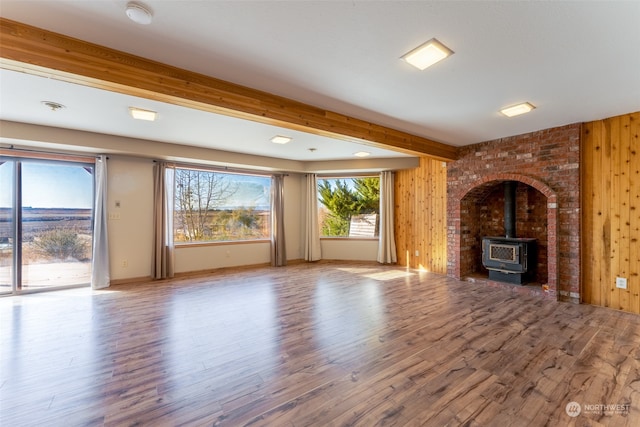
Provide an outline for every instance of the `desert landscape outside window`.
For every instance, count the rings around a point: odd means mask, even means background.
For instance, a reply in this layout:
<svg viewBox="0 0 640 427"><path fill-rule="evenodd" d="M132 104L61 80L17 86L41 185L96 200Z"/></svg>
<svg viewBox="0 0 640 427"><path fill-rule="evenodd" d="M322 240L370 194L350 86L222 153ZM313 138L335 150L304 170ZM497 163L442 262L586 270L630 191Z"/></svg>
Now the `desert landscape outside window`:
<svg viewBox="0 0 640 427"><path fill-rule="evenodd" d="M2 190L0 194L0 294L21 291L44 290L73 286L89 286L91 279L92 226L93 214L93 164L2 156L0 163L0 183Z"/></svg>
<svg viewBox="0 0 640 427"><path fill-rule="evenodd" d="M176 168L175 173L174 238L176 244L184 243L259 240L269 239L271 234L270 226L271 222L270 202L271 178L267 176L231 173L207 170Z"/></svg>

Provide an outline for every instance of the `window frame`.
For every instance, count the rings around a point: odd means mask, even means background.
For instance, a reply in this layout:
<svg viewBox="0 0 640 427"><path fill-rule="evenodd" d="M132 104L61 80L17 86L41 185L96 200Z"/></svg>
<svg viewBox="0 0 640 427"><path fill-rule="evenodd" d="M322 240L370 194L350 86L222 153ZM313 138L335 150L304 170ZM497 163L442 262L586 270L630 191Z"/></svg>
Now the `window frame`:
<svg viewBox="0 0 640 427"><path fill-rule="evenodd" d="M90 242L90 253L95 238L94 233L96 186L95 175L96 157L84 154L59 153L11 147L13 148L0 148L0 165L9 162L13 163L11 188L12 198L12 232L13 237L12 248L12 267L11 290L0 292L0 296L5 296L44 292L66 289L87 287L91 286L90 276L87 283L66 284L54 286L32 287L23 276L24 261L23 256L24 249L23 245L25 228L23 217L23 175L22 166L26 164L34 164L70 167L71 166L84 168L92 176L92 191L90 208L91 214L89 221L91 237Z"/></svg>
<svg viewBox="0 0 640 427"><path fill-rule="evenodd" d="M268 209L269 217L267 221L268 231L268 236L262 238L230 240L219 240L185 241L177 240L176 235L177 228L176 213L177 189L178 183L176 178L174 184L173 217L174 224L173 237L173 244L176 249L202 247L219 246L245 244L268 243L271 241L272 230L271 219L273 215L271 201L271 181L269 185ZM184 163L178 164L176 163L171 165L177 173L178 169L226 175L236 175L267 178L270 179L274 176L270 173L262 173L258 171L239 169L234 169L226 167L210 167L201 165L185 164Z"/></svg>
<svg viewBox="0 0 640 427"><path fill-rule="evenodd" d="M373 178L380 179L380 174L368 172L362 173L334 174L323 174L317 176L318 186L322 180L340 180L364 178ZM319 236L320 240L331 241L379 241L379 234L371 237L355 236L323 236L320 221L319 224ZM320 212L321 205L323 206L322 202L318 199L318 213ZM379 206L377 213L378 217L377 222L380 218Z"/></svg>

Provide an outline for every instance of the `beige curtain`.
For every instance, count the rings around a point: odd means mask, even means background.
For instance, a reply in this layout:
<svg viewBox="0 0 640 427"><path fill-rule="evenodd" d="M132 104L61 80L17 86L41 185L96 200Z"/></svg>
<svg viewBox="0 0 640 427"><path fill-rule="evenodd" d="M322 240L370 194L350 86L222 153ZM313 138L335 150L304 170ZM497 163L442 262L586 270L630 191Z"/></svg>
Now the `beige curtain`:
<svg viewBox="0 0 640 427"><path fill-rule="evenodd" d="M92 270L91 285L93 289L98 289L105 288L110 286L110 270L108 236L107 227L108 223L107 202L107 191L108 187L107 178L107 156L101 155L96 159L95 168L95 190L93 236L92 259Z"/></svg>
<svg viewBox="0 0 640 427"><path fill-rule="evenodd" d="M272 177L271 190L271 214L272 224L271 247L271 265L276 267L285 266L286 262L285 228L284 223L284 175L279 174Z"/></svg>
<svg viewBox="0 0 640 427"><path fill-rule="evenodd" d="M318 217L317 174L309 174L306 176L305 195L305 204L306 208L305 217L305 241L304 256L306 261L316 261L321 259L321 248L319 232Z"/></svg>
<svg viewBox="0 0 640 427"><path fill-rule="evenodd" d="M152 278L157 279L162 279L174 277L174 255L173 222L174 190L175 171L174 167L164 162L156 162L154 166L154 237Z"/></svg>
<svg viewBox="0 0 640 427"><path fill-rule="evenodd" d="M384 264L397 263L397 258L394 231L394 175L392 171L383 171L380 176L380 221L379 240L377 261Z"/></svg>

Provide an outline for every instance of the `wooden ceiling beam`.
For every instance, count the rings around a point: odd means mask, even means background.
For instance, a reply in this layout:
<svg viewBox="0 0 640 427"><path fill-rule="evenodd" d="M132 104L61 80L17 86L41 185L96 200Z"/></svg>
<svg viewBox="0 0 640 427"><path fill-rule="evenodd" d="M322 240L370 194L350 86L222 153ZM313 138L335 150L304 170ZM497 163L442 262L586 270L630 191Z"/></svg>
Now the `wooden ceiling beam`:
<svg viewBox="0 0 640 427"><path fill-rule="evenodd" d="M6 19L0 17L0 67L7 68L125 94L288 128L344 140L358 142L419 155L425 155L447 161L456 160L457 148L452 146L282 97L143 58Z"/></svg>

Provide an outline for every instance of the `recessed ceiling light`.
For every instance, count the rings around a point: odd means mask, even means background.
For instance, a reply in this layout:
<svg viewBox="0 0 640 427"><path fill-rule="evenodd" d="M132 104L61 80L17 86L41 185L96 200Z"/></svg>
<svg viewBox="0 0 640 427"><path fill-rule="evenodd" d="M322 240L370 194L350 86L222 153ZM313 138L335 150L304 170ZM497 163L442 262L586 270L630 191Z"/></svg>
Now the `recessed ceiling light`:
<svg viewBox="0 0 640 427"><path fill-rule="evenodd" d="M271 138L271 142L278 144L286 144L292 140L292 138L290 137L278 135Z"/></svg>
<svg viewBox="0 0 640 427"><path fill-rule="evenodd" d="M401 59L412 65L420 70L423 70L455 53L453 51L438 41L437 39L433 38L402 56Z"/></svg>
<svg viewBox="0 0 640 427"><path fill-rule="evenodd" d="M515 105L499 110L501 113L508 117L511 117L527 113L531 111L536 108L534 105L528 102Z"/></svg>
<svg viewBox="0 0 640 427"><path fill-rule="evenodd" d="M65 106L59 103L51 101L41 101L41 103L50 109L50 110L55 112L56 111L66 108Z"/></svg>
<svg viewBox="0 0 640 427"><path fill-rule="evenodd" d="M130 113L133 118L138 120L155 121L155 120L157 116L157 112L133 107L129 107L129 109Z"/></svg>
<svg viewBox="0 0 640 427"><path fill-rule="evenodd" d="M127 4L125 12L128 17L133 21L139 24L146 25L150 24L152 20L152 13L147 7L135 2L131 2Z"/></svg>
<svg viewBox="0 0 640 427"><path fill-rule="evenodd" d="M370 155L372 153L364 151L360 151L353 154L354 156L359 157L366 157Z"/></svg>

